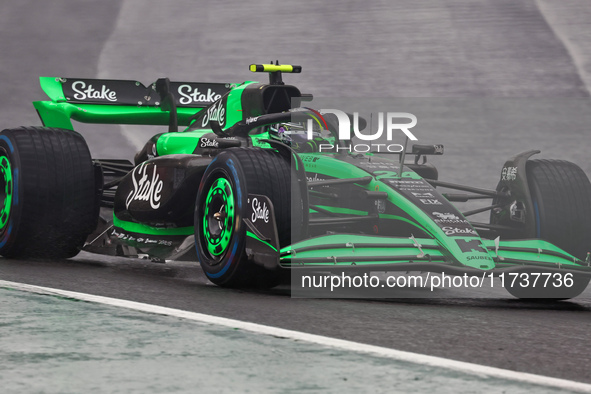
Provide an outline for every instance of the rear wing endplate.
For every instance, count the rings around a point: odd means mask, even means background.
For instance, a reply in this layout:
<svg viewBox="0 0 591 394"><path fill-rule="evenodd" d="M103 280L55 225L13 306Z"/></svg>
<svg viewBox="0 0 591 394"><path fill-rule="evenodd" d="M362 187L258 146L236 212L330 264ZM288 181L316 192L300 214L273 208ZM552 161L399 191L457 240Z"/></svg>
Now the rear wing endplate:
<svg viewBox="0 0 591 394"><path fill-rule="evenodd" d="M87 123L138 124L165 125L169 123L169 110L161 106L165 95L171 91L178 111L178 121L180 125L187 125L191 116L220 98L232 89L236 84L224 83L177 82L167 81L168 91L164 93L158 88L165 85L158 82L168 79L161 79L147 86L137 81L124 80L40 77L40 83L42 88L52 101L37 101L33 103L44 125L50 127L73 129L71 119Z"/></svg>

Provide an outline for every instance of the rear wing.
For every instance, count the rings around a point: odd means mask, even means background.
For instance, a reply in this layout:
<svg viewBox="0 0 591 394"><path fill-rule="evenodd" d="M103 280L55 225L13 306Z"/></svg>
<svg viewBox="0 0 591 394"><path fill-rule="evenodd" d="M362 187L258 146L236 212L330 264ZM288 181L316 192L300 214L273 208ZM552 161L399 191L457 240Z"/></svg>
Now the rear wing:
<svg viewBox="0 0 591 394"><path fill-rule="evenodd" d="M39 115L44 126L61 128L73 130L71 119L85 123L157 125L167 125L170 121L170 99L166 100L168 94L172 93L178 117L178 125L188 125L190 117L215 101L231 90L236 84L222 83L172 82L167 79L160 79L147 86L139 82L130 80L114 80L40 77L40 83L42 88L52 101L35 101L33 104Z"/></svg>

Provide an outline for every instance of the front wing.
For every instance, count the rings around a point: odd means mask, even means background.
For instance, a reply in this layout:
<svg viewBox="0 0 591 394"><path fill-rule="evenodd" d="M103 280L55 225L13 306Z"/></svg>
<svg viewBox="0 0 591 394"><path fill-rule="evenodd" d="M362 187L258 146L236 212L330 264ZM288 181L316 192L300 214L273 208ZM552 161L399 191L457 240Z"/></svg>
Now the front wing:
<svg viewBox="0 0 591 394"><path fill-rule="evenodd" d="M459 262L434 239L421 238L383 237L365 235L333 234L315 237L298 242L279 251L279 265L285 268L301 268L376 271L422 271L445 272L456 274L470 273L479 274L485 270L465 266ZM495 261L493 272L529 268L541 269L549 271L571 272L591 276L591 260L581 261L558 247L546 241L534 239L528 240L497 240L482 240L482 256L474 257Z"/></svg>

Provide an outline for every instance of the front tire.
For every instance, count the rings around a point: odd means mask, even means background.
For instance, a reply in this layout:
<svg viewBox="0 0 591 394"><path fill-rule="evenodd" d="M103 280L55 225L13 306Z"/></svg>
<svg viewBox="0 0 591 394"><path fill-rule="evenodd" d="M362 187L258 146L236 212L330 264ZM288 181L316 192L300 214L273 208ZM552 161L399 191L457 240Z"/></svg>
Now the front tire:
<svg viewBox="0 0 591 394"><path fill-rule="evenodd" d="M79 253L87 237L96 227L97 219L95 201L95 183L93 166L88 148L82 136L74 131L50 128L34 127L23 127L3 130L0 134L0 255L11 258L42 258L55 259L72 257Z"/></svg>
<svg viewBox="0 0 591 394"><path fill-rule="evenodd" d="M287 246L291 241L291 186L292 173L290 163L277 152L258 148L229 148L218 154L210 164L202 178L197 196L194 221L196 250L201 266L209 280L218 285L228 287L246 287L269 288L278 285L285 274L281 268L267 269L248 260L245 252L246 236L246 225L243 220L247 213L247 201L249 193L268 196L273 204L280 246Z"/></svg>
<svg viewBox="0 0 591 394"><path fill-rule="evenodd" d="M586 277L569 273L549 273L542 270L528 269L524 269L519 271L515 281L506 278L505 289L512 295L517 298L523 299L538 300L542 299L556 301L570 299L578 296L585 290L590 281L589 277ZM528 283L524 283L526 279Z"/></svg>
<svg viewBox="0 0 591 394"><path fill-rule="evenodd" d="M528 182L533 204L536 227L532 237L548 241L580 259L585 260L591 248L591 183L582 169L573 163L567 161L542 159L526 161L526 169ZM568 287L533 287L505 286L508 292L518 298L534 298L567 299L576 297L584 291L590 281L589 277L574 275L573 280L573 285Z"/></svg>
<svg viewBox="0 0 591 394"><path fill-rule="evenodd" d="M582 169L573 163L560 160L529 160L526 165L527 174L532 201L534 205L534 213L536 221L536 232L535 237L546 240L563 249L581 260L585 260L587 253L591 251L591 183Z"/></svg>

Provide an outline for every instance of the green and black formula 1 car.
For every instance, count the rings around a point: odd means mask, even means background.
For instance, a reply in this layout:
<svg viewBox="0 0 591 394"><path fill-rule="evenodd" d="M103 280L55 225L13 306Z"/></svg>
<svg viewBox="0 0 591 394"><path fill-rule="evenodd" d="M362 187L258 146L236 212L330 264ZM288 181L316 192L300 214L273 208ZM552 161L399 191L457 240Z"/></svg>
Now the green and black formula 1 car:
<svg viewBox="0 0 591 394"><path fill-rule="evenodd" d="M210 281L222 286L271 287L278 284L290 270L343 271L425 271L475 275L513 273L526 274L528 281L504 281L509 292L517 297L572 298L583 292L591 278L591 184L582 169L567 161L529 159L538 150L520 154L505 162L497 188L488 190L439 181L436 168L426 161L426 156L444 153L441 145L414 145L388 157L350 151L351 141L340 139L334 117L300 105L312 97L282 82L282 73L299 73L300 66L268 64L251 66L251 71L269 73L269 83L247 82L240 84L172 82L163 78L148 86L132 81L41 77L41 86L52 100L33 102L45 126L4 129L0 134L0 254L9 258L70 258L81 250L118 256L147 257L159 261L196 257ZM73 130L71 120L90 123L168 125L168 131L153 136L131 161L92 159L83 137ZM451 203L479 199L492 201L481 208L462 213ZM476 223L467 217L489 211L491 219ZM314 130L300 131L312 122Z"/></svg>

